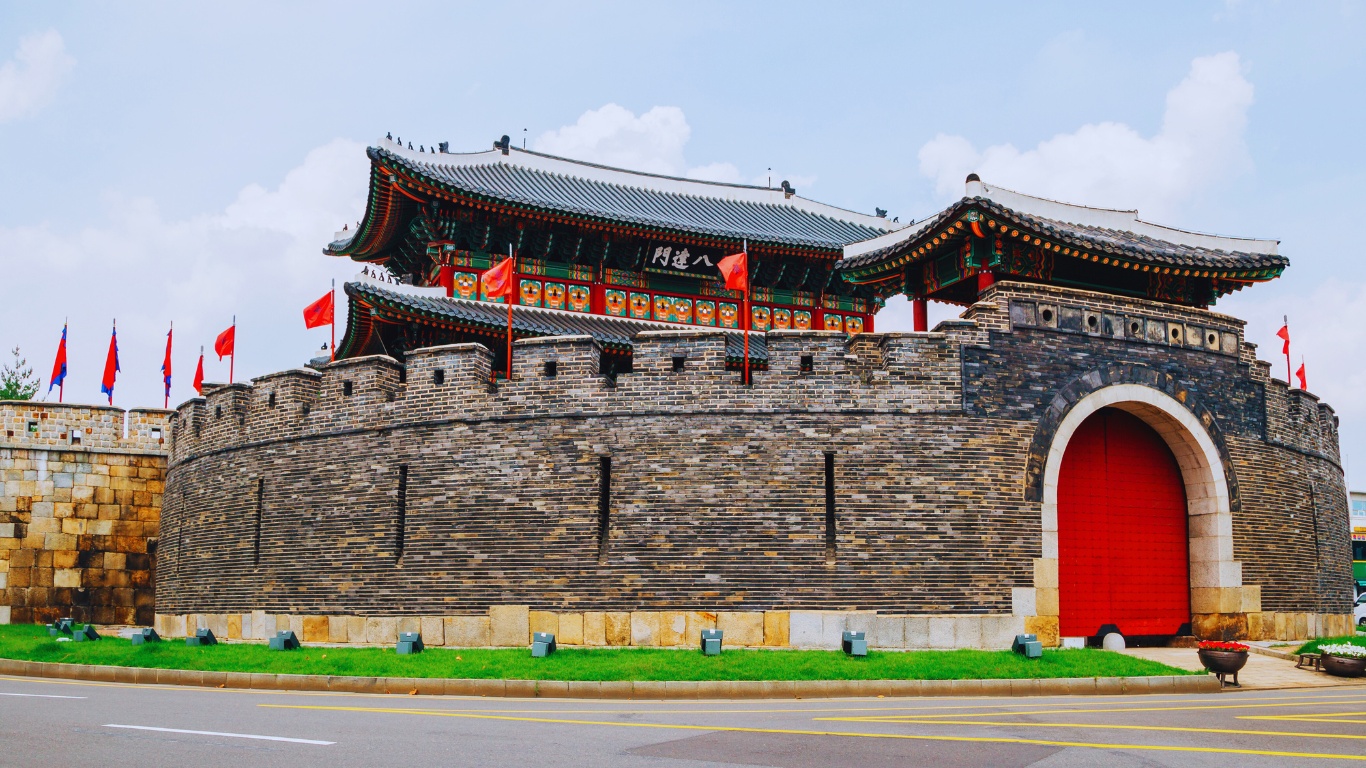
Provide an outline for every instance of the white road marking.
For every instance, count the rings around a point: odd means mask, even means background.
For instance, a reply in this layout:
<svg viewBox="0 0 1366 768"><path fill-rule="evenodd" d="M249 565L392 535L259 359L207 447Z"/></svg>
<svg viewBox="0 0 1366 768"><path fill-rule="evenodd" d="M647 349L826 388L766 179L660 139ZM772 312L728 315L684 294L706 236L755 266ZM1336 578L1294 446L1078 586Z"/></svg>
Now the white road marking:
<svg viewBox="0 0 1366 768"><path fill-rule="evenodd" d="M13 693L0 692L0 696L25 697L51 698L58 699L85 699L88 697L80 696L48 695L44 694Z"/></svg>
<svg viewBox="0 0 1366 768"><path fill-rule="evenodd" d="M193 730L131 725L111 724L106 724L102 727L173 733L251 739L317 745L332 745L337 742L274 736Z"/></svg>

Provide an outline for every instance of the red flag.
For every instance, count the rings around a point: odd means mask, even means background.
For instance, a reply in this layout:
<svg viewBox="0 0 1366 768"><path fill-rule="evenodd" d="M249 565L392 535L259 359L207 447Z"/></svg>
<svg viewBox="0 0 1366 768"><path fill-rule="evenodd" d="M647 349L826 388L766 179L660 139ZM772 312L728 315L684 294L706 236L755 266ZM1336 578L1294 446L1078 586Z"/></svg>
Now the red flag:
<svg viewBox="0 0 1366 768"><path fill-rule="evenodd" d="M513 259L510 257L500 262L483 274L481 281L485 295L490 298L507 296L510 302L513 295Z"/></svg>
<svg viewBox="0 0 1366 768"><path fill-rule="evenodd" d="M201 347L201 352L193 381L193 387L199 396L203 394L202 389L204 378L204 358Z"/></svg>
<svg viewBox="0 0 1366 768"><path fill-rule="evenodd" d="M49 392L53 386L64 387L64 382L67 372L67 355L66 351L67 331L67 326L64 324L61 340L58 348L50 381Z"/></svg>
<svg viewBox="0 0 1366 768"><path fill-rule="evenodd" d="M121 370L119 365L116 328L111 333L111 339L101 385L101 392L106 394L110 405L112 405L112 396L115 384L116 374Z"/></svg>
<svg viewBox="0 0 1366 768"><path fill-rule="evenodd" d="M1295 373L1299 380L1299 386L1301 390L1307 390L1306 371L1303 361L1301 365Z"/></svg>
<svg viewBox="0 0 1366 768"><path fill-rule="evenodd" d="M310 329L334 323L334 316L333 293L329 291L323 297L306 307L303 311L306 327Z"/></svg>
<svg viewBox="0 0 1366 768"><path fill-rule="evenodd" d="M718 268L725 281L725 288L730 289L748 291L747 252L742 252L725 257L718 262Z"/></svg>
<svg viewBox="0 0 1366 768"><path fill-rule="evenodd" d="M1290 337L1288 328L1288 324L1277 331L1276 335L1284 340L1282 353L1288 355L1290 347Z"/></svg>
<svg viewBox="0 0 1366 768"><path fill-rule="evenodd" d="M215 342L214 349L220 360L225 356L230 356L234 355L235 336L235 324L218 335Z"/></svg>
<svg viewBox="0 0 1366 768"><path fill-rule="evenodd" d="M169 329L168 334L164 359L161 369L163 373L164 385L164 394L167 404L171 388L172 376L172 362L171 358L172 350L172 341L173 329Z"/></svg>

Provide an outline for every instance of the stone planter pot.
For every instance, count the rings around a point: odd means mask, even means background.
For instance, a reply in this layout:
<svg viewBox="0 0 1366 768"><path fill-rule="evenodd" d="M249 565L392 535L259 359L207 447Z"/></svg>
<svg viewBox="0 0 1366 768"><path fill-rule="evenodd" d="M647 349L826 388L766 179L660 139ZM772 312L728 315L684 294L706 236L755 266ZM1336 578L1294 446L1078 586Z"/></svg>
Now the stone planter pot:
<svg viewBox="0 0 1366 768"><path fill-rule="evenodd" d="M1342 677L1360 677L1366 673L1366 658L1359 658L1343 657L1324 654L1321 658L1321 669L1326 673Z"/></svg>
<svg viewBox="0 0 1366 768"><path fill-rule="evenodd" d="M1226 675L1233 675L1232 686L1241 687L1238 681L1238 672L1246 665L1248 658L1248 651L1230 651L1210 649L1199 649L1198 654L1204 668L1215 674L1222 683L1228 684L1225 679Z"/></svg>

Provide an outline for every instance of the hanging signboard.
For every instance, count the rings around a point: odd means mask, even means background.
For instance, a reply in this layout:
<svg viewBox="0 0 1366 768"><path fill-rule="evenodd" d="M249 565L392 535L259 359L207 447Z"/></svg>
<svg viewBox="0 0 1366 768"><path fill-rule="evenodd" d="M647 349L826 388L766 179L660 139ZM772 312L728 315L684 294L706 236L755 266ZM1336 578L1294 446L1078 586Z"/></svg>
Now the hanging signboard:
<svg viewBox="0 0 1366 768"><path fill-rule="evenodd" d="M649 246L644 265L645 269L649 271L679 273L697 277L714 278L719 276L718 262L726 255L721 249L661 242L652 242Z"/></svg>

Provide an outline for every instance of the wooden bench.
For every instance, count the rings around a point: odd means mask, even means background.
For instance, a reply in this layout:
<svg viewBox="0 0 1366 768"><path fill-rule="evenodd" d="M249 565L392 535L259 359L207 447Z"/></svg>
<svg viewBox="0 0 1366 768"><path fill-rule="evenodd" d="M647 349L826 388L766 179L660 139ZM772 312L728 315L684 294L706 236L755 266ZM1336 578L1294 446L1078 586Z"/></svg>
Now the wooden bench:
<svg viewBox="0 0 1366 768"><path fill-rule="evenodd" d="M1304 653L1298 655L1297 668L1303 668L1308 667L1315 670L1321 670L1321 655L1317 653Z"/></svg>

